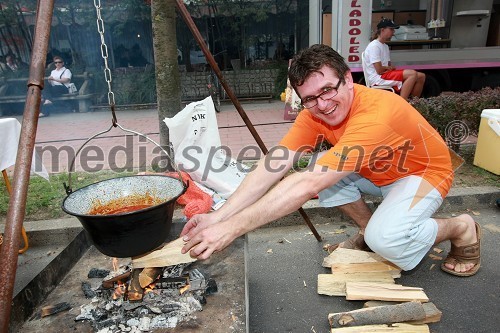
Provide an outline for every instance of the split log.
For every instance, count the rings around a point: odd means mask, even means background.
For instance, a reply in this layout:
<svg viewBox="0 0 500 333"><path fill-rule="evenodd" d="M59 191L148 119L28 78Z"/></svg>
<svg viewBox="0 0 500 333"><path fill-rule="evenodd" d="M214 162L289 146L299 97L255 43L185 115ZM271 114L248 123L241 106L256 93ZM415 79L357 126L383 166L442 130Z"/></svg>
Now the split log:
<svg viewBox="0 0 500 333"><path fill-rule="evenodd" d="M414 325L403 323L395 323L397 324L385 325L369 325L361 326L347 327L337 328L331 329L331 333L391 333L395 332L400 333L429 333L430 331L428 325Z"/></svg>
<svg viewBox="0 0 500 333"><path fill-rule="evenodd" d="M130 302L135 302L142 301L144 295L144 291L142 287L140 285L139 278L140 272L141 274L142 269L133 269L132 272L130 282L128 288L127 297Z"/></svg>
<svg viewBox="0 0 500 333"><path fill-rule="evenodd" d="M174 265L184 263L189 263L197 260L190 257L189 253L181 254L181 249L185 243L181 238L176 239L176 240L169 243L165 244L160 248L143 255L132 258L132 264L134 268L155 267L162 267Z"/></svg>
<svg viewBox="0 0 500 333"><path fill-rule="evenodd" d="M388 272L358 272L356 273L343 273L321 274L318 275L318 294L322 294L332 296L346 296L346 282L369 282L390 283L394 283L393 277Z"/></svg>
<svg viewBox="0 0 500 333"><path fill-rule="evenodd" d="M114 288L115 283L121 282L123 283L129 278L131 274L131 271L132 270L128 269L123 273L119 274L108 279L106 279L102 281L102 287L105 289L109 289Z"/></svg>
<svg viewBox="0 0 500 333"><path fill-rule="evenodd" d="M386 272L390 273L393 278L399 278L401 275L401 269L391 263L381 262L368 262L364 263L335 263L331 266L332 270L332 273L339 272L351 273L360 272Z"/></svg>
<svg viewBox="0 0 500 333"><path fill-rule="evenodd" d="M395 284L360 282L346 282L346 300L373 300L396 301L413 301L428 302L429 300L422 288L414 287L409 287Z"/></svg>
<svg viewBox="0 0 500 333"><path fill-rule="evenodd" d="M413 320L420 320L424 319L426 315L422 305L420 302L407 302L405 303L368 308L364 308L352 311L339 313L332 313L328 315L328 319L332 328L380 324L388 324L405 322Z"/></svg>
<svg viewBox="0 0 500 333"><path fill-rule="evenodd" d="M139 282L141 287L144 288L151 284L152 283L159 278L161 273L162 273L163 268L159 267L145 267L139 275Z"/></svg>
<svg viewBox="0 0 500 333"><path fill-rule="evenodd" d="M416 320L407 322L407 323L412 324L425 324L439 322L442 316L442 312L431 302L421 303L426 315L424 319L420 320ZM364 305L365 308L389 305L400 304L395 302L381 301L367 301Z"/></svg>
<svg viewBox="0 0 500 333"><path fill-rule="evenodd" d="M390 263L382 257L375 253L371 252L350 249L340 248L336 248L329 256L324 258L322 266L329 268L334 264L344 263L345 264L356 263L379 262Z"/></svg>

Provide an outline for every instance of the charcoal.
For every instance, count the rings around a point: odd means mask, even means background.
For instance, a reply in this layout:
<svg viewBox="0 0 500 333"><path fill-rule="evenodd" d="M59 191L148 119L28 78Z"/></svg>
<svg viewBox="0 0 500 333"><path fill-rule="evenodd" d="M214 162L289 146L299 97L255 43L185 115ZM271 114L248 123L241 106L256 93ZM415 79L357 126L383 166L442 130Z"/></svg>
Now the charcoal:
<svg viewBox="0 0 500 333"><path fill-rule="evenodd" d="M140 323L138 319L136 318L132 318L130 319L125 323L129 326L132 327L134 327L132 326L138 327Z"/></svg>
<svg viewBox="0 0 500 333"><path fill-rule="evenodd" d="M195 311L202 311L202 306L200 302L193 297L191 296L189 297L187 297L187 301L191 309Z"/></svg>
<svg viewBox="0 0 500 333"><path fill-rule="evenodd" d="M120 332L130 332L131 330L131 328L123 324L119 324L118 327Z"/></svg>
<svg viewBox="0 0 500 333"><path fill-rule="evenodd" d="M182 307L179 304L175 303L167 303L169 304L165 304L161 307L161 311L164 313L168 313L170 312L179 310Z"/></svg>
<svg viewBox="0 0 500 333"><path fill-rule="evenodd" d="M184 264L180 264L169 266L166 267L163 272L163 277L166 278L181 277L185 268L191 264L189 263L182 263Z"/></svg>
<svg viewBox="0 0 500 333"><path fill-rule="evenodd" d="M206 295L210 295L216 293L218 290L218 288L215 280L211 279L209 279L207 283L207 286L205 292Z"/></svg>
<svg viewBox="0 0 500 333"><path fill-rule="evenodd" d="M140 319L140 323L138 327L141 331L148 331L150 328L151 319L148 317L145 316Z"/></svg>
<svg viewBox="0 0 500 333"><path fill-rule="evenodd" d="M101 321L95 321L94 324L94 328L98 330L115 325L116 325L116 323L114 319L109 318Z"/></svg>
<svg viewBox="0 0 500 333"><path fill-rule="evenodd" d="M96 308L96 305L94 304L88 304L86 305L82 305L80 308L81 313L75 319L75 321L88 320L94 320L94 315L93 315Z"/></svg>
<svg viewBox="0 0 500 333"><path fill-rule="evenodd" d="M155 306L153 306L147 305L147 307L150 311L151 313L156 314L161 314L162 312L163 311L159 308Z"/></svg>
<svg viewBox="0 0 500 333"><path fill-rule="evenodd" d="M66 302L62 302L55 305L51 305L43 307L41 310L41 317L49 316L64 311L71 309L71 305L70 304Z"/></svg>
<svg viewBox="0 0 500 333"><path fill-rule="evenodd" d="M127 302L123 304L123 309L126 311L130 311L138 308L144 305L142 303L134 302Z"/></svg>
<svg viewBox="0 0 500 333"><path fill-rule="evenodd" d="M97 296L97 294L91 287L90 283L86 282L82 282L81 287L85 297L89 299L93 298Z"/></svg>
<svg viewBox="0 0 500 333"><path fill-rule="evenodd" d="M174 328L176 327L178 322L178 318L176 317L155 316L155 317L151 319L150 328Z"/></svg>
<svg viewBox="0 0 500 333"><path fill-rule="evenodd" d="M92 268L88 273L88 278L103 278L107 276L110 272L109 270L103 269Z"/></svg>
<svg viewBox="0 0 500 333"><path fill-rule="evenodd" d="M205 275L198 269L194 269L189 272L189 278L190 290L196 290L205 289L206 287L206 281L207 279Z"/></svg>
<svg viewBox="0 0 500 333"><path fill-rule="evenodd" d="M201 303L199 304L205 305L207 302L206 298L203 294L193 293L193 297Z"/></svg>

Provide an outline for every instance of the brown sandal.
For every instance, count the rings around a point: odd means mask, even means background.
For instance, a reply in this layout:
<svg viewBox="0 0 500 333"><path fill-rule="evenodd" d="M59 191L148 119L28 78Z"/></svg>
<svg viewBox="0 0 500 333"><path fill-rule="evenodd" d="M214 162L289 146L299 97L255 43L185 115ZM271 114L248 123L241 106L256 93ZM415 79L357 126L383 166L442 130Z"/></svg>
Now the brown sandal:
<svg viewBox="0 0 500 333"><path fill-rule="evenodd" d="M473 244L462 246L457 246L451 245L451 249L447 257L441 265L441 269L446 272L453 275L457 276L466 277L476 274L480 267L480 249L481 229L479 224L475 221L476 230L477 242ZM457 272L452 269L447 268L445 264L450 264L455 265L459 263L471 263L476 264L471 269L465 272Z"/></svg>
<svg viewBox="0 0 500 333"><path fill-rule="evenodd" d="M359 250L364 251L371 251L367 244L365 243L364 239L364 235L358 233L355 235L350 237L346 240L343 243L342 248ZM326 252L331 253L339 247L340 243L336 244L326 246Z"/></svg>

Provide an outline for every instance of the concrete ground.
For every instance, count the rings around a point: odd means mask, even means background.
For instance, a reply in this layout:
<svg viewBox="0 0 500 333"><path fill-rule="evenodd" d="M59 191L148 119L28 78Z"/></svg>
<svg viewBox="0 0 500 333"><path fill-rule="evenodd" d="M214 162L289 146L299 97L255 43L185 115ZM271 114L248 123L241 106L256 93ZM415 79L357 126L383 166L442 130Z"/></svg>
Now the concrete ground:
<svg viewBox="0 0 500 333"><path fill-rule="evenodd" d="M324 241L318 243L306 225L284 226L256 230L248 235L249 245L248 275L249 287L249 332L256 333L279 332L308 332L325 333L329 332L328 314L358 309L363 307L364 301L348 301L344 298L317 294L317 274L329 274L330 270L321 266L324 257L328 255L322 248L323 244L339 242L358 230L348 222L337 219L330 222L315 225ZM482 245L481 268L476 275L468 278L455 277L440 270L441 260L436 260L426 257L418 267L396 279L396 283L408 286L421 287L430 299L443 314L440 322L429 324L431 332L473 332L490 333L497 332L500 324L500 292L498 256L500 249L500 209L495 207L486 207L475 210L475 219L482 227L483 234ZM440 255L444 258L449 248L449 242L437 246L444 250ZM346 234L335 234L334 231L345 226ZM450 216L450 213L441 213L441 217Z"/></svg>

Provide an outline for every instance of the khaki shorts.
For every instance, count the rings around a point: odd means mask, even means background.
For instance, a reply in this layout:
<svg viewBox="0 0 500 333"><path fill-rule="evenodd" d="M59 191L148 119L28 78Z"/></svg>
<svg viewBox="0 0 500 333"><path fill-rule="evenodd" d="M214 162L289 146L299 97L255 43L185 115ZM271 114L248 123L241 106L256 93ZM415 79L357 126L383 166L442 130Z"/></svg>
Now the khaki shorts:
<svg viewBox="0 0 500 333"><path fill-rule="evenodd" d="M400 179L389 185L379 187L358 174L352 173L333 186L322 191L318 194L320 205L324 207L335 207L356 201L361 198L361 193L365 193L383 197L382 203L377 207L370 220L365 231L365 241L372 250L404 270L411 270L419 263L434 244L437 235L438 227L437 222L431 217L441 205L443 200L438 190L434 188L421 196L422 191L417 190L422 183L427 181L417 176L410 176Z"/></svg>

